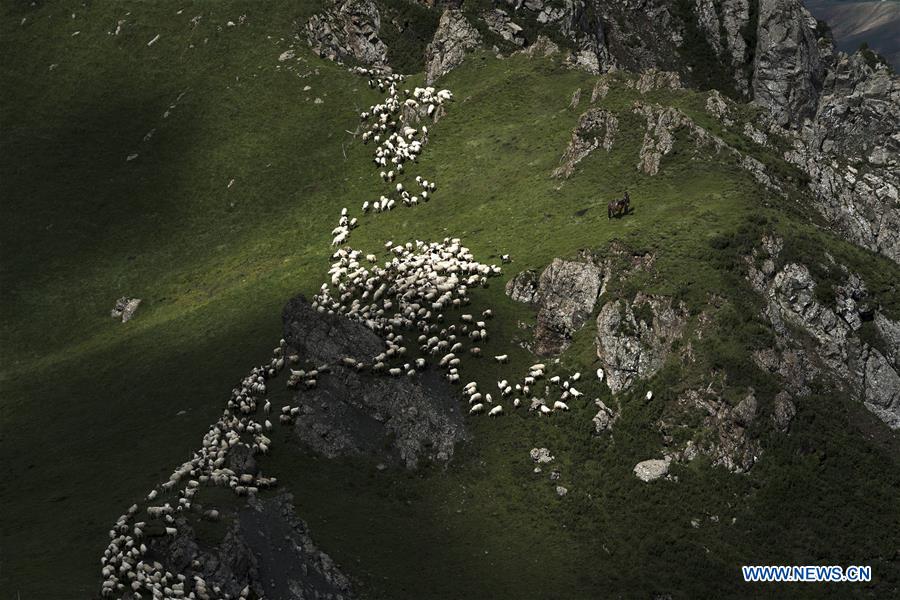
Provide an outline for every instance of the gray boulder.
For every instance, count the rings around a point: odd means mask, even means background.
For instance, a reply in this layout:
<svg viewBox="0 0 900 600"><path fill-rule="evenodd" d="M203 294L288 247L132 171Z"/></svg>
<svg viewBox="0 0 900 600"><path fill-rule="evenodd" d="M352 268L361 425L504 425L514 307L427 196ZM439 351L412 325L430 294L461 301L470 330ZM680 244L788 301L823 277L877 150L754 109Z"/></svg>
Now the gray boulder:
<svg viewBox="0 0 900 600"><path fill-rule="evenodd" d="M636 477L644 482L648 482L656 480L667 475L671 460L667 457L664 459L651 459L640 462L634 467L633 471Z"/></svg>

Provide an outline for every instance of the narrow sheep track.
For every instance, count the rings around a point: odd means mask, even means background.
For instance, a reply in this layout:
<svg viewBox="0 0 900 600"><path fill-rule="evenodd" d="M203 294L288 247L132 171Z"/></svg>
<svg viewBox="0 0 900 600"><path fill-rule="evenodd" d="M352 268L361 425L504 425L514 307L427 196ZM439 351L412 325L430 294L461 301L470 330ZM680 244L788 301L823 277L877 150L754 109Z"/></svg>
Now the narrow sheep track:
<svg viewBox="0 0 900 600"><path fill-rule="evenodd" d="M378 256L354 250L346 244L360 221L343 208L334 231L330 284L325 282L313 300L313 307L321 313L338 314L365 324L385 341L385 349L368 364L348 356L341 360L345 366L393 377L415 377L433 356L451 384L460 383L463 358L478 359L482 353L479 344L488 338L488 321L494 316L490 308L477 315L462 312L470 303L469 290L501 274L501 267L478 262L457 237L435 242L384 243L390 257L380 267ZM230 450L243 444L252 455L268 453L272 443L271 402L263 397L286 367L289 372L286 385L293 389L312 389L330 370L330 365L302 365L282 338L266 364L255 366L232 390L221 417L210 426L194 456L175 469L171 476L121 515L109 532L110 541L101 558L102 597L215 599L231 597L196 574L169 573L159 561L145 559L148 549L142 538L151 532L177 536L176 515L188 511L198 512L203 519L218 520L217 510L203 510L198 500L205 486L229 487L238 496L254 495L277 484L276 477L235 473L225 465ZM362 123L371 123L361 136L363 143L376 142L373 161L389 191L372 202L363 202L362 213L391 211L398 203L411 208L430 200L437 185L417 175L414 179L419 190L411 193L401 181L406 163L415 162L428 140L427 126L413 127L409 123L433 116L452 100L452 92L429 87L399 92L405 77L382 70L357 68L350 71L369 78L369 86L389 93L386 99L360 115ZM526 404L539 416L569 410L566 400L584 395L572 385L582 376L578 372L563 380L558 375L543 381L543 395L536 391L547 370L545 364L534 364L521 379L497 381L497 401L474 380L462 387L461 397L469 403L469 414L502 415L503 401L511 399L515 409ZM300 407L288 405L281 407L278 422L289 427L299 415ZM404 336L417 331L416 347L410 349ZM498 363L508 363L508 354L493 356ZM251 591L245 587L238 597L247 598ZM551 389L558 392L558 399L550 400Z"/></svg>

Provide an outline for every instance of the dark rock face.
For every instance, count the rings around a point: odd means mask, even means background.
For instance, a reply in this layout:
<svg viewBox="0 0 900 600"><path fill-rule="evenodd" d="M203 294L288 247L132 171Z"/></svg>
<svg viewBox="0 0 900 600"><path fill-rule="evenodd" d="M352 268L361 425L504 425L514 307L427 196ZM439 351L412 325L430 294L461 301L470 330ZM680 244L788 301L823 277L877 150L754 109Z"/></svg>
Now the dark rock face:
<svg viewBox="0 0 900 600"><path fill-rule="evenodd" d="M900 139L895 133L900 130L900 79L883 67L872 69L860 53L852 56L839 55L825 82L815 118L793 135L794 148L785 154L785 159L799 167L809 175L815 208L850 241L900 262Z"/></svg>
<svg viewBox="0 0 900 600"><path fill-rule="evenodd" d="M900 429L900 363L896 360L900 353L900 326L875 310L875 326L884 345L881 349L873 347L861 339L862 316L871 314L872 310L867 304L864 282L851 273L846 273L846 283L834 290L835 308L822 304L816 297L816 284L806 264L790 263L776 271L774 264L783 246L779 239L766 238L762 252L755 251L749 262L749 278L754 287L768 300L767 315L777 335L779 352L796 356L796 367L784 374L799 376L799 381L789 381L788 386L801 393L807 381L817 373L841 389L845 389L892 429ZM771 368L779 362L777 356L758 355L757 359L762 366ZM812 353L804 350L804 340L797 338L794 331L800 329L816 350Z"/></svg>
<svg viewBox="0 0 900 600"><path fill-rule="evenodd" d="M445 75L462 63L466 55L481 44L481 36L477 29L471 25L460 10L448 9L443 12L433 39L426 49L425 55L426 73L426 82L430 85L439 78Z"/></svg>
<svg viewBox="0 0 900 600"><path fill-rule="evenodd" d="M606 375L606 382L612 392L617 393L629 387L638 380L650 377L662 367L670 352L672 343L682 335L688 316L684 308L673 303L671 298L652 296L639 293L631 303L620 300L607 303L602 307L597 318L597 334L596 339L597 353Z"/></svg>
<svg viewBox="0 0 900 600"><path fill-rule="evenodd" d="M732 407L721 397L720 393L712 387L700 390L688 390L679 399L677 409L699 411L703 414L703 424L700 435L687 442L683 448L673 453L673 457L682 461L690 461L700 455L708 456L713 465L723 467L734 473L744 473L750 470L759 459L763 451L758 440L749 429L758 416L758 403L752 389L737 405ZM681 429L683 420L674 413L660 422L660 429L665 435L674 433Z"/></svg>
<svg viewBox="0 0 900 600"><path fill-rule="evenodd" d="M534 349L535 354L544 356L560 353L568 347L574 333L582 327L592 313L600 290L602 270L591 262L565 261L557 258L540 274L535 286L535 276L533 272L527 271L518 275L507 285L506 292L512 299L536 305L538 310Z"/></svg>
<svg viewBox="0 0 900 600"><path fill-rule="evenodd" d="M247 505L229 515L230 523L222 541L212 546L200 543L192 527L183 518L178 521L179 536L172 538L158 537L150 539L148 559L159 561L166 570L185 575L199 598L238 597L245 588L258 597L291 600L321 599L338 600L352 597L349 581L336 567L328 555L318 550L310 537L305 523L295 515L291 494L282 493L267 499L250 499ZM195 576L202 578L203 584L196 583Z"/></svg>
<svg viewBox="0 0 900 600"><path fill-rule="evenodd" d="M333 0L326 5L324 12L312 16L306 24L306 35L309 45L316 54L329 60L340 62L351 60L367 65L378 66L386 65L387 48L378 36L380 29L380 15L376 6L371 0Z"/></svg>
<svg viewBox="0 0 900 600"><path fill-rule="evenodd" d="M447 461L452 457L455 444L466 437L463 420L456 396L450 386L433 371L419 372L414 378L404 375L393 377L358 370L340 363L344 357L352 357L371 366L372 358L384 350L381 339L365 326L341 316L318 313L301 295L288 302L283 314L285 339L301 358L316 366L329 365L329 373L319 376L317 388L297 393L297 404L302 410L294 425L295 435L313 450L329 458L344 455L368 455L414 468L420 459Z"/></svg>
<svg viewBox="0 0 900 600"><path fill-rule="evenodd" d="M291 299L282 311L283 334L288 345L294 348L301 360L318 365L334 365L348 356L371 363L371 358L382 351L383 344L380 338L363 324L336 314L319 313L302 294Z"/></svg>
<svg viewBox="0 0 900 600"><path fill-rule="evenodd" d="M815 114L819 91L824 80L824 66L820 58L819 47L816 31L816 21L798 0L759 0L759 16L752 88L755 102L769 109L775 122L782 126L792 123L797 123Z"/></svg>

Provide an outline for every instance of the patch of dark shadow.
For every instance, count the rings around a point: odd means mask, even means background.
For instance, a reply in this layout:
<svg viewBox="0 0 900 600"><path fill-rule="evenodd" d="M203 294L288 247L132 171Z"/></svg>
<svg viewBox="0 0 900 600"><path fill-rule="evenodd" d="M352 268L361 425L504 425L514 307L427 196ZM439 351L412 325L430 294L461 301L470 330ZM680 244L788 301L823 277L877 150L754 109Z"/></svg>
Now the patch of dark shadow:
<svg viewBox="0 0 900 600"><path fill-rule="evenodd" d="M578 217L582 217L588 212L589 208L584 208L580 210L579 210L574 213L574 215Z"/></svg>

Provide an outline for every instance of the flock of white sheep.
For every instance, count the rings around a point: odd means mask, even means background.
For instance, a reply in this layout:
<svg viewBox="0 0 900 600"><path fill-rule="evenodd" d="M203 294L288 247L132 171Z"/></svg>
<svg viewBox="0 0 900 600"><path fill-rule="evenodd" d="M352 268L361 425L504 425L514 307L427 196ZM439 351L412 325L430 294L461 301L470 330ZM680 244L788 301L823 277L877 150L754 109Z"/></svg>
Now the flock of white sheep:
<svg viewBox="0 0 900 600"><path fill-rule="evenodd" d="M499 266L479 263L458 238L447 238L440 242L385 243L388 257L381 265L378 258L346 246L352 230L360 224L343 209L333 234L330 279L313 298L313 307L321 313L338 314L365 324L385 341L385 351L367 359L343 357L341 366L388 376L415 376L433 359L451 384L460 382L463 359L478 359L489 336L488 321L494 316L489 308L477 315L464 312L470 302L469 291L501 273ZM102 596L206 599L231 597L199 576L167 572L161 563L146 556L145 535L178 535L176 517L188 511L210 521L219 519L218 511L204 508L197 499L204 486L229 487L236 495L249 495L277 484L276 478L235 472L227 466L229 452L242 444L251 455L267 453L271 447L271 402L264 399L269 383L288 368L288 387L311 389L317 386L317 379L331 370L332 365L303 365L282 339L266 364L254 367L232 390L221 417L209 428L198 451L172 473L168 480L151 491L142 503L130 506L109 532L110 541L101 558ZM409 127L410 110L430 115L453 96L449 91L418 87L401 102L397 86L405 79L400 75L358 67L354 72L368 76L370 85L388 93L388 98L361 114L361 120L373 123L362 135L363 142L376 142L375 161L383 181L393 186L391 195L363 205L362 212L391 210L398 200L409 207L428 200L436 184L415 176L419 191L411 193L397 180L408 161L415 161L427 140L427 127ZM498 380L496 398L472 381L463 386L461 396L469 403L468 414L502 415L504 401L517 408L525 404L539 415L568 410L567 400L583 396L574 386L581 374L545 379L546 365L534 364L520 381ZM289 425L300 416L300 407L287 405L280 408L279 423ZM508 354L493 356L498 363L508 363ZM245 599L251 590L244 588L238 596Z"/></svg>

